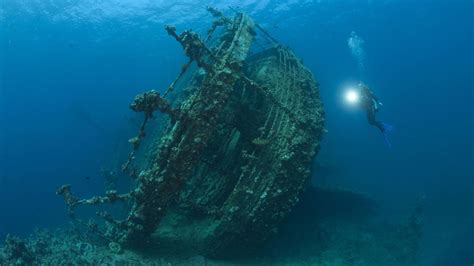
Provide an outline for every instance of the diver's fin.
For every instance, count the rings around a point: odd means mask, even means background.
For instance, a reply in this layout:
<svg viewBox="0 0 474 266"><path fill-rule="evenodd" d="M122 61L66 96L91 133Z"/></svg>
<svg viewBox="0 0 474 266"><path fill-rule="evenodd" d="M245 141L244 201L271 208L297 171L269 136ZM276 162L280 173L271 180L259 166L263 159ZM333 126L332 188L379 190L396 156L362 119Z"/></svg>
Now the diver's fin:
<svg viewBox="0 0 474 266"><path fill-rule="evenodd" d="M387 133L393 132L394 128L392 125L385 123L382 122L383 128L384 129L382 133L383 134L386 145L390 148L392 147L391 143L388 138Z"/></svg>
<svg viewBox="0 0 474 266"><path fill-rule="evenodd" d="M383 133L384 138L385 142L389 149L390 148L392 147L391 143L388 138L386 134L387 133Z"/></svg>
<svg viewBox="0 0 474 266"><path fill-rule="evenodd" d="M391 125L387 123L382 122L383 127L384 129L384 133L386 132L390 132L394 130L394 127Z"/></svg>

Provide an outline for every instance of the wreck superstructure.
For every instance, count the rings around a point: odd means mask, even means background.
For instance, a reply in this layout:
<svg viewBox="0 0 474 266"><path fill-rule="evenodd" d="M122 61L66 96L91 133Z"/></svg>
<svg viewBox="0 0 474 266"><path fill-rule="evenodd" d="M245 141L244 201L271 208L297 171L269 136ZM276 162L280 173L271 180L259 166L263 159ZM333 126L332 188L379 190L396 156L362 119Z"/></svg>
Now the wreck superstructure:
<svg viewBox="0 0 474 266"><path fill-rule="evenodd" d="M145 245L188 246L208 256L219 257L230 256L253 250L277 231L278 224L288 215L307 183L311 169L311 163L318 151L324 124L324 114L317 83L311 73L288 47L281 45L247 15L239 12L232 19L224 16L222 12L209 8L215 19L205 40L190 29L179 34L173 26L166 26L167 32L181 44L189 61L184 65L175 81L161 94L156 91L149 91L136 96L130 107L133 111L143 113L145 118L137 136L131 139L133 151L122 168L134 178L132 190L123 194L111 189L105 195L82 200L73 195L69 185L62 186L57 193L64 196L71 217L75 218L74 211L77 206L103 203L126 202L129 207L125 216L120 219L107 212L97 213L106 221L104 226L89 222L88 226L113 244L134 247ZM257 52L253 51L256 44L261 46ZM262 46L259 40L264 40L268 43ZM139 155L145 150L149 156Z"/></svg>

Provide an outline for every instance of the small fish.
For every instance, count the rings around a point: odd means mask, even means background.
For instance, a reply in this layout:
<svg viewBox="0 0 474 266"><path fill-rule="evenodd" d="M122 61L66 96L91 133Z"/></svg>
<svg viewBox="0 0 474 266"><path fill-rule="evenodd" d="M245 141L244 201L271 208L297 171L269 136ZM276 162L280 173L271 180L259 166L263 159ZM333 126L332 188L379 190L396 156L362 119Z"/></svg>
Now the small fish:
<svg viewBox="0 0 474 266"><path fill-rule="evenodd" d="M91 179L90 176L86 176L85 178L86 180L90 180Z"/></svg>

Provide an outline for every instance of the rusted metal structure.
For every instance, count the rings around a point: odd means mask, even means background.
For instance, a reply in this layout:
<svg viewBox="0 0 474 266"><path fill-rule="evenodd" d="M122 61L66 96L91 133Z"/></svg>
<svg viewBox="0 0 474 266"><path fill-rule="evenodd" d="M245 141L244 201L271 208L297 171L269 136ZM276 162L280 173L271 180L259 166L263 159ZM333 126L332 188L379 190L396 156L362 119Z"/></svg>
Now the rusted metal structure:
<svg viewBox="0 0 474 266"><path fill-rule="evenodd" d="M103 212L98 213L106 222L104 226L89 222L88 226L109 241L131 247L157 244L170 248L179 246L191 248L209 256L218 257L232 256L253 250L277 231L278 224L287 216L305 187L311 170L311 162L317 153L323 129L324 113L317 83L311 73L288 47L282 46L248 16L238 12L233 19L224 16L220 11L209 8L215 19L205 42L191 30L178 34L173 26L166 26L166 31L182 45L189 62L183 66L177 78L162 95L156 91L150 91L136 96L130 107L134 112L144 112L145 119L137 137L130 139L134 149L122 169L134 177L134 185L129 192L122 194L114 190L107 191L105 196L99 196L88 199L79 199L72 194L69 186L63 186L57 192L65 198L71 218L77 205L105 203L120 201L128 203L129 208L123 219L113 218L111 214ZM155 118L156 123L147 124L157 111L165 115ZM266 40L266 47L255 48L260 40ZM140 150L146 150L148 156L140 156Z"/></svg>

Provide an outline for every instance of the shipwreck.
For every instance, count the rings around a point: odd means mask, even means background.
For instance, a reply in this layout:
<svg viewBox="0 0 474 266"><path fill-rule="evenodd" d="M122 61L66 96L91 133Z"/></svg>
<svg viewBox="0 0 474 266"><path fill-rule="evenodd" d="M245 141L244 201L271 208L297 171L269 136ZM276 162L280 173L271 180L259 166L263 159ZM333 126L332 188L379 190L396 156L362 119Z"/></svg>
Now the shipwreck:
<svg viewBox="0 0 474 266"><path fill-rule="evenodd" d="M132 179L130 191L120 192L114 189L107 190L104 195L81 199L73 194L70 185L63 185L56 193L64 197L69 215L108 242L111 249L148 247L192 249L210 257L227 257L254 251L267 239L278 232L278 226L289 213L308 183L312 162L318 152L324 127L324 112L317 81L290 48L283 46L249 16L238 12L232 17L225 16L219 9L207 8L215 18L206 37L189 30L180 33L172 26L166 26L164 30L181 45L188 59L171 85L159 92L154 90L137 95L130 105L131 110L144 114L143 123L136 137L130 139L133 149L122 168ZM104 219L85 222L78 218L75 211L78 206L123 202L126 207L124 213L100 211L96 214Z"/></svg>

